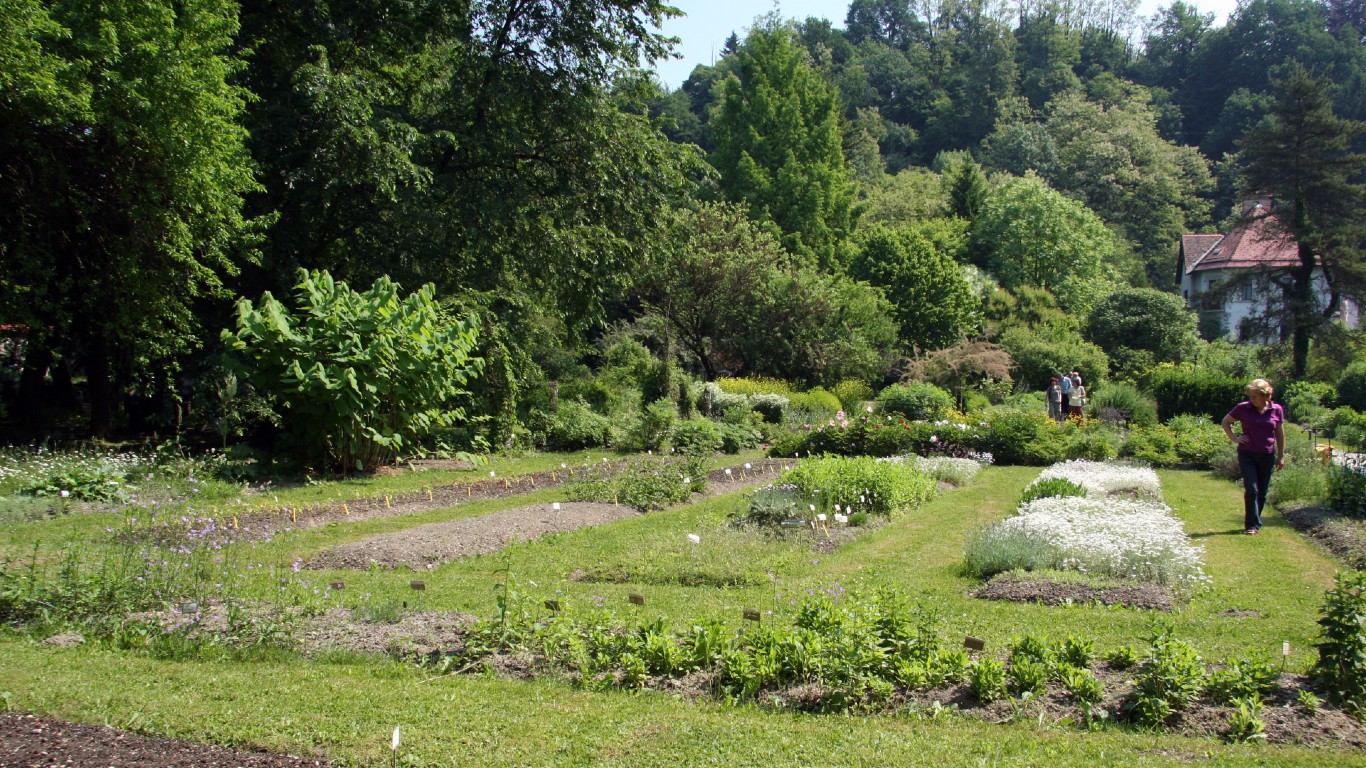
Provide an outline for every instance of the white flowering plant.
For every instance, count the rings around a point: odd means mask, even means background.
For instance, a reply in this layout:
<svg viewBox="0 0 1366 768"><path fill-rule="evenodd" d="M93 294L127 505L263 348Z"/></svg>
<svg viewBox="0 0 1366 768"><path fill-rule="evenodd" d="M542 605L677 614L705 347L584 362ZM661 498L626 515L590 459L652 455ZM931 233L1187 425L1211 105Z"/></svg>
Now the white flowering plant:
<svg viewBox="0 0 1366 768"><path fill-rule="evenodd" d="M1059 463L1041 473L1040 480L1063 479L1085 488L1088 496L1049 496L1021 503L1015 515L980 532L969 541L966 556L968 570L983 578L1009 570L1072 570L1101 576L1146 581L1186 590L1208 582L1202 566L1203 547L1192 544L1171 508L1161 502L1157 478L1150 468L1076 461ZM1115 494L1133 494L1142 498L1120 498Z"/></svg>

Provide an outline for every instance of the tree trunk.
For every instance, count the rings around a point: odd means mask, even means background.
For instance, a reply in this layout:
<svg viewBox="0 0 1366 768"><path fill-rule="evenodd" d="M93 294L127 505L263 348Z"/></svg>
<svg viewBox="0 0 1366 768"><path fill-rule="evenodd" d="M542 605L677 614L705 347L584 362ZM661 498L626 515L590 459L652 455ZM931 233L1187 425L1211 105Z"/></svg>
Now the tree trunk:
<svg viewBox="0 0 1366 768"><path fill-rule="evenodd" d="M87 344L85 364L89 394L90 412L89 429L92 437L103 439L108 438L112 431L114 404L114 394L108 348L104 341L96 339Z"/></svg>
<svg viewBox="0 0 1366 768"><path fill-rule="evenodd" d="M19 385L18 407L22 423L26 430L36 433L41 428L44 403L44 382L52 360L52 353L47 346L30 339L28 343Z"/></svg>

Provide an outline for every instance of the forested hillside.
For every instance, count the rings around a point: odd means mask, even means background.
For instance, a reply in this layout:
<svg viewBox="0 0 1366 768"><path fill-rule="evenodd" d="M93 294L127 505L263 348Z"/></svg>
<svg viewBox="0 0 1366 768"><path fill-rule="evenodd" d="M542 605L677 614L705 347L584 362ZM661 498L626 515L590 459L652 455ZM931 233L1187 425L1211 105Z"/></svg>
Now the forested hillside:
<svg viewBox="0 0 1366 768"><path fill-rule="evenodd" d="M686 417L706 381L722 375L775 377L806 388L856 382L871 388L923 373L937 349L1008 354L1009 384L990 366L954 374L991 398L1044 384L1037 378L1063 365L1136 382L1156 365L1233 354L1196 336L1194 314L1172 298L1181 234L1228 230L1244 193L1274 191L1309 264L1326 263L1343 296L1356 295L1361 248L1361 120L1366 118L1366 6L1359 0L1250 0L1222 27L1181 1L1139 20L1131 3L854 0L842 20L765 17L672 92L647 72L671 47L657 26L676 11L658 0L460 2L363 0L114 2L15 0L0 8L0 326L5 356L3 415L15 434L188 432L228 441L288 427L304 391L355 392L354 409L391 410L404 400L385 373L370 381L339 361L394 352L401 366L444 354L432 328L463 323L456 368L469 356L468 381L442 390L466 403L413 432L444 428L453 444L496 448L544 443L566 402L606 415L667 399ZM1296 377L1326 377L1355 355L1356 339L1288 288L1283 324L1289 349L1264 352ZM382 276L426 297L403 306L414 324L382 345L367 335L393 321L403 294L365 291ZM271 334L317 355L264 377L262 348ZM1183 331L1159 344L1111 332L1115 312ZM1256 153L1296 142L1312 126L1318 165ZM308 342L285 317L310 313ZM619 402L621 381L635 392L629 408Z"/></svg>

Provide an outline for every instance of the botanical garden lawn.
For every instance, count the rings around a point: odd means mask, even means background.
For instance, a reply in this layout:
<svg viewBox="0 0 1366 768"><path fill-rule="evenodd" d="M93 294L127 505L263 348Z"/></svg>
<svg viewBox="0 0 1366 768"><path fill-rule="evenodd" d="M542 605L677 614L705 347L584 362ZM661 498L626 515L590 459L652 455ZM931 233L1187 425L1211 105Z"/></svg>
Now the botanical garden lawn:
<svg viewBox="0 0 1366 768"><path fill-rule="evenodd" d="M964 716L813 716L679 700L660 693L593 693L548 680L524 682L483 675L440 677L386 660L339 656L328 664L280 654L258 662L199 661L172 662L87 647L53 649L17 636L0 637L0 687L12 708L229 745L249 744L303 755L315 749L339 765L389 764L389 733L403 725L400 763L422 765L1173 765L1196 761L1213 765L1361 765L1362 754L1225 745L1212 740L1138 733L1121 727L1090 734L1073 725L985 724ZM1209 661L1258 651L1278 657L1282 641L1291 641L1290 672L1308 668L1323 593L1338 564L1272 515L1261 536L1242 535L1240 487L1202 472L1161 472L1164 496L1200 544L1212 584L1171 614L1088 606L1056 607L975 600L964 594L978 583L960 571L965 536L1009 513L1038 468L992 467L965 488L954 490L830 553L821 555L800 544L729 530L724 520L743 498L738 494L516 545L503 552L461 560L423 573L422 607L492 616L496 584L511 582L524 610L543 614L542 599L556 597L567 612L587 612L600 601L625 621L661 617L677 628L712 615L739 624L742 607L774 612L763 619L785 623L809 592L844 589L846 596L892 584L940 611L946 636L976 635L998 654L1013 635L1035 634L1058 639L1070 634L1092 639L1101 653L1124 644L1142 647L1156 620L1168 623ZM298 557L306 560L327 547L404 527L559 499L559 489L543 489L529 496L474 503L412 516L361 521L278 535L268 543L235 546L228 556L238 567L260 563L236 588L244 595L277 596L276 576ZM304 571L298 575L319 584L345 579L347 586L330 603L415 601L410 571ZM71 518L5 526L7 552L39 534L91 535L103 525ZM681 571L740 586L682 586L670 577ZM616 584L565 578L584 571L628 579ZM646 596L643 608L626 602L630 592Z"/></svg>

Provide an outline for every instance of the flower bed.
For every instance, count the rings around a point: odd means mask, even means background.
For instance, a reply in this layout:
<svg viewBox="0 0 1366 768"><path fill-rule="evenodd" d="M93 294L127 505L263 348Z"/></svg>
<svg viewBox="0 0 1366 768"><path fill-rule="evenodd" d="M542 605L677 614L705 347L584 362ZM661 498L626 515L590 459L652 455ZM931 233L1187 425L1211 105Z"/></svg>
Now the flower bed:
<svg viewBox="0 0 1366 768"><path fill-rule="evenodd" d="M1118 494L1128 494L1155 499L1161 499L1160 482L1154 470L1147 466L1079 460L1057 463L1045 469L1031 486L1053 478L1061 478L1077 484L1086 489L1089 498L1101 499Z"/></svg>
<svg viewBox="0 0 1366 768"><path fill-rule="evenodd" d="M1158 500L1161 492L1152 469L1094 462L1067 462L1048 468L1039 479L1063 478L1087 489L1088 497L1045 497L1022 503L1015 514L971 538L966 555L968 570L984 578L1011 570L1071 570L1109 577L1152 582L1186 591L1207 581L1202 566L1203 547L1192 544L1170 507ZM1149 499L1115 498L1122 493L1141 494Z"/></svg>

